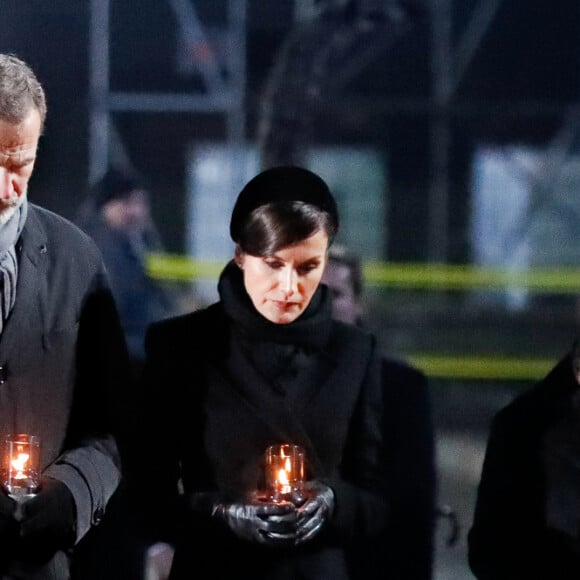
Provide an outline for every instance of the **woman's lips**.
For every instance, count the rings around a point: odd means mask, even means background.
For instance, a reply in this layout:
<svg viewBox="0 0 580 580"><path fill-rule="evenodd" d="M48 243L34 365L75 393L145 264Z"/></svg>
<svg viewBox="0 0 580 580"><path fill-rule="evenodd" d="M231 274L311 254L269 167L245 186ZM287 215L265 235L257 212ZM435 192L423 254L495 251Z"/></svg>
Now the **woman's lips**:
<svg viewBox="0 0 580 580"><path fill-rule="evenodd" d="M277 308L282 310L286 310L292 307L297 306L297 302L283 301L273 300L272 302Z"/></svg>

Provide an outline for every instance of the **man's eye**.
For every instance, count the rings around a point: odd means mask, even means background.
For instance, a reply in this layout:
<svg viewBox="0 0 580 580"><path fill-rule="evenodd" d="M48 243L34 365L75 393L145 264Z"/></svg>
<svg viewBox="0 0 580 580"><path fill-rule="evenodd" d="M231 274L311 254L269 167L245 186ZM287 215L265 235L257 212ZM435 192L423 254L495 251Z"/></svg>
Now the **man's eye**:
<svg viewBox="0 0 580 580"><path fill-rule="evenodd" d="M8 171L9 171L14 174L21 175L30 172L32 165L31 161L30 163L21 164L9 166Z"/></svg>

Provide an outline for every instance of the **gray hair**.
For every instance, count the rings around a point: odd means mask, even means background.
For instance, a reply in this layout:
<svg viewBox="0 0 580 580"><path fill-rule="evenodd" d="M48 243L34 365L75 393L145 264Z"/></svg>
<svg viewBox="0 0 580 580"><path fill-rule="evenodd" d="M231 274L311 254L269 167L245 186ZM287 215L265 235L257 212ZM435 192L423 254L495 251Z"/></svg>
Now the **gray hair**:
<svg viewBox="0 0 580 580"><path fill-rule="evenodd" d="M32 109L36 109L40 113L41 127L44 126L47 110L45 92L33 71L24 61L11 54L0 54L0 118L10 123L18 124L25 120Z"/></svg>

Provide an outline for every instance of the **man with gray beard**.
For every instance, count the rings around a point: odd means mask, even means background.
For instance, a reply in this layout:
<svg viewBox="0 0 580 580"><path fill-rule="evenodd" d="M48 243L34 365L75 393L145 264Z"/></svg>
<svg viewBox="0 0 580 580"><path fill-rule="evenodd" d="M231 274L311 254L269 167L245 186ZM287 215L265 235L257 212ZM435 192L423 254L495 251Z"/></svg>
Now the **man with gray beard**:
<svg viewBox="0 0 580 580"><path fill-rule="evenodd" d="M28 65L14 55L0 54L0 429L0 444L13 435L27 442L33 435L39 442L38 472L27 472L29 486L24 498L19 498L8 467L0 473L0 579L71 579L76 545L102 520L109 500L121 480L117 438L128 368L126 347L101 256L91 239L69 221L28 201L27 192L47 111L44 90Z"/></svg>

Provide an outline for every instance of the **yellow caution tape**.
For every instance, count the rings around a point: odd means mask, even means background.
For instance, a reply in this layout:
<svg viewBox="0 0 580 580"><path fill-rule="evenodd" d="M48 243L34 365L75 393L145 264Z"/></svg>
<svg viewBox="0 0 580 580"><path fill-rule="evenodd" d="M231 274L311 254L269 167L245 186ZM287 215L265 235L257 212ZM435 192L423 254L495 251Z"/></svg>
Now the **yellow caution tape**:
<svg viewBox="0 0 580 580"><path fill-rule="evenodd" d="M363 262L363 273L366 285L415 289L440 290L496 289L503 288L514 289L519 288L537 292L568 293L580 293L580 267L540 268L516 271L465 265L405 263ZM151 277L172 281L192 281L198 279L217 279L226 262L196 260L183 255L164 253L157 253L148 255L147 267Z"/></svg>
<svg viewBox="0 0 580 580"><path fill-rule="evenodd" d="M492 288L525 289L532 291L567 293L580 293L580 267L538 268L526 270L507 270L496 268L486 268L470 265L366 262L363 266L363 274L366 283L372 285L407 288L441 290L459 290Z"/></svg>
<svg viewBox="0 0 580 580"><path fill-rule="evenodd" d="M409 362L424 372L428 377L452 379L487 380L503 380L536 381L545 376L556 363L557 359L545 358L519 357L502 355L470 356L449 356L433 354L412 354L404 358Z"/></svg>
<svg viewBox="0 0 580 580"><path fill-rule="evenodd" d="M400 288L433 290L508 289L519 288L537 292L580 294L580 268L538 268L522 271L513 271L464 265L366 262L362 266L366 285ZM506 380L535 381L546 375L556 362L555 359L515 357L500 355L478 356L450 356L437 354L417 353L409 355L406 359L430 377L436 378L476 380ZM157 253L148 255L147 264L148 271L153 278L172 281L217 280L226 262L196 260L183 255L164 253Z"/></svg>

